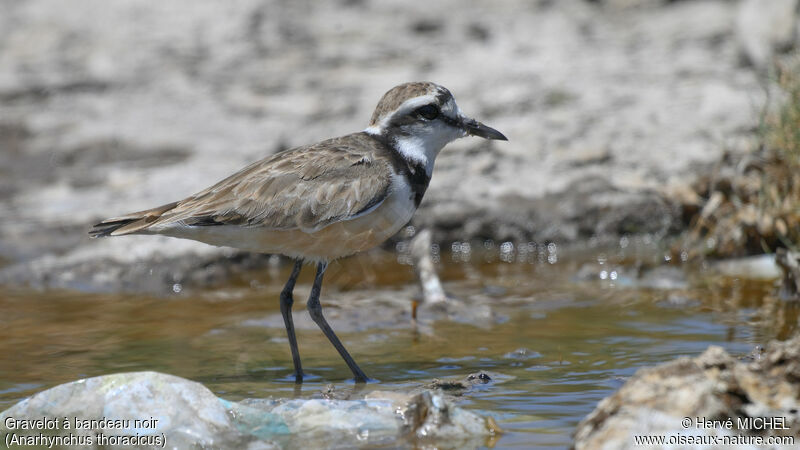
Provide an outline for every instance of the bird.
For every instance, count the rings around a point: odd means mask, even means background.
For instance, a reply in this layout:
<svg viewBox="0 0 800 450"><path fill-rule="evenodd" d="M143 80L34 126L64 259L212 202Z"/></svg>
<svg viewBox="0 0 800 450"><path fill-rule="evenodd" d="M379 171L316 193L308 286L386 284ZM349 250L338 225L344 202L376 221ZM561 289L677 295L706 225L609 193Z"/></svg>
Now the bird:
<svg viewBox="0 0 800 450"><path fill-rule="evenodd" d="M307 304L308 313L347 364L357 383L366 383L368 378L345 348L325 319L319 299L324 274L330 262L380 245L406 225L420 204L430 182L436 157L445 145L459 138L471 135L491 140L508 140L501 132L463 114L448 89L433 82L409 82L392 87L379 100L367 128L361 131L282 151L247 166L210 187L183 199L150 209L103 220L92 227L89 233L92 237L153 234L194 240L213 245L231 247L252 252L283 255L294 260L293 269L279 296L280 308L287 334L294 368L295 383L302 383L304 376L292 316L293 290L304 263L316 265L316 272Z"/></svg>

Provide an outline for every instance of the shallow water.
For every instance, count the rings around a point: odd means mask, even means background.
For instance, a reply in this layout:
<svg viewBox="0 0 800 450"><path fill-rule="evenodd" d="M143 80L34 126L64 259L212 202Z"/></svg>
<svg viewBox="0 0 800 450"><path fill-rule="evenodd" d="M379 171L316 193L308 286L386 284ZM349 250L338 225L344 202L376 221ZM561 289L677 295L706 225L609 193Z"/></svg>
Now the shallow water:
<svg viewBox="0 0 800 450"><path fill-rule="evenodd" d="M494 375L494 381L463 393L458 404L494 417L505 433L486 445L498 447L568 446L576 424L638 369L684 356L695 356L711 345L721 345L734 355L744 355L775 337L786 338L797 326L798 308L775 300L773 282L724 277L695 266L665 289L644 288L632 274L635 266L661 259L657 251L590 250L571 254L525 251L465 253L457 246L441 255L440 270L448 292L465 303L444 316L422 308L417 325L410 320L411 298L416 295L413 274L402 254L380 251L334 263L327 275L322 298L328 320L368 376L380 381L365 389L408 389L438 378L459 378L482 369ZM289 379L291 361L276 298L291 267L276 266L262 272L245 274L227 285L196 293L188 286L176 286L176 294L162 297L42 291L7 291L0 295L0 411L34 392L76 379L124 371L156 370L199 381L223 398L319 397L329 384L344 395L355 388L344 363L308 318L303 306L312 276L311 268L304 269L296 291L295 317L304 369L314 377L298 388ZM372 296L390 297L393 302L369 302ZM349 310L347 301L359 305Z"/></svg>

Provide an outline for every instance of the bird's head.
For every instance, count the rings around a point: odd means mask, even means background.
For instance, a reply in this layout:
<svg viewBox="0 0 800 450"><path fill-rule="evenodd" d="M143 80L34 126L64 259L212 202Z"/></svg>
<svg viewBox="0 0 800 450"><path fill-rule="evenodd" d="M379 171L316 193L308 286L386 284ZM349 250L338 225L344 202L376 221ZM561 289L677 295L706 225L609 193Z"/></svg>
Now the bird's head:
<svg viewBox="0 0 800 450"><path fill-rule="evenodd" d="M444 146L453 140L469 135L481 137L486 139L507 140L505 136L498 131L464 115L459 108L449 90L439 85L429 82L413 82L399 85L386 92L379 102L372 116L369 127L364 132L384 138L399 151L404 158L425 165L429 176L432 170L435 157Z"/></svg>

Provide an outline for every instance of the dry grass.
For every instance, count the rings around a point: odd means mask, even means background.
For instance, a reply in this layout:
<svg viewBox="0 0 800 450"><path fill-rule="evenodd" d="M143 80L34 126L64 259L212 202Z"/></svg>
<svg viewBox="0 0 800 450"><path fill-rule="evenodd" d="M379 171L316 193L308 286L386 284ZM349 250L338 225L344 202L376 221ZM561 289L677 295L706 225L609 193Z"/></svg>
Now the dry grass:
<svg viewBox="0 0 800 450"><path fill-rule="evenodd" d="M784 94L780 106L765 115L761 129L759 150L736 161L724 161L715 173L702 178L693 187L692 204L684 204L684 210L689 212L690 228L685 238L675 248L676 253L683 253L683 258L742 256L765 252L772 252L781 247L796 250L800 244L800 64L791 69L780 68L777 82Z"/></svg>

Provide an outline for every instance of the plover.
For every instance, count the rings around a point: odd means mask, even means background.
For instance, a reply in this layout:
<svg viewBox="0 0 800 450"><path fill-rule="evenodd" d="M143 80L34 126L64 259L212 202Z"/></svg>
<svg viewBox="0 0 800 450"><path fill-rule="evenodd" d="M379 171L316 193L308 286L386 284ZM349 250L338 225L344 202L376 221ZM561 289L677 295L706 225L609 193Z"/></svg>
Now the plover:
<svg viewBox="0 0 800 450"><path fill-rule="evenodd" d="M310 315L342 357L359 383L368 379L339 340L323 316L319 298L323 277L329 261L375 247L399 231L411 218L421 201L430 181L436 156L451 141L469 135L498 140L508 140L502 133L462 114L449 90L431 82L412 82L393 87L380 99L367 128L363 131L280 152L252 164L208 188L184 199L151 209L105 220L94 226L90 233L94 237L140 234L156 234L195 240L214 245L227 246L254 252L285 255L295 260L293 270L280 295L280 308L288 336L297 382L302 382L303 374L292 318L293 289L304 261L316 263L316 274L307 304Z"/></svg>

